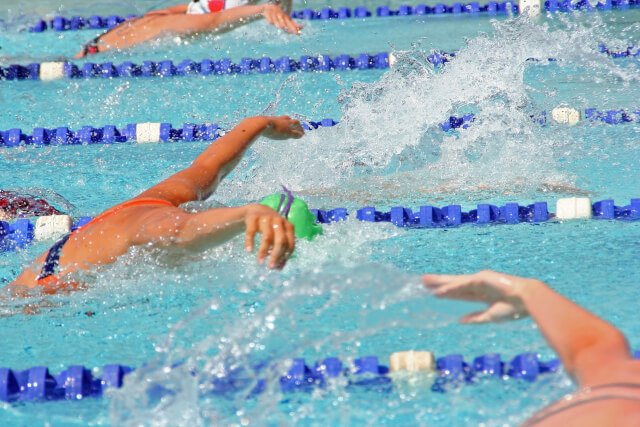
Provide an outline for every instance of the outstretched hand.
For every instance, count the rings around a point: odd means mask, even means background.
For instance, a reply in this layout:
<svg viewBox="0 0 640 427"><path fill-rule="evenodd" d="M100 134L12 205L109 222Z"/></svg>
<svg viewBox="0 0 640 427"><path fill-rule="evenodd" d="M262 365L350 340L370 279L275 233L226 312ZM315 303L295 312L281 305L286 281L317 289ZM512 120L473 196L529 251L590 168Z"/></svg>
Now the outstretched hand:
<svg viewBox="0 0 640 427"><path fill-rule="evenodd" d="M269 125L262 131L262 135L268 138L278 140L293 138L301 138L304 134L304 129L298 120L293 119L288 116L281 116L277 117L268 117L269 121Z"/></svg>
<svg viewBox="0 0 640 427"><path fill-rule="evenodd" d="M262 15L270 24L282 29L289 33L299 35L300 31L303 27L295 22L287 13L285 13L279 5L271 4L266 4L264 8Z"/></svg>
<svg viewBox="0 0 640 427"><path fill-rule="evenodd" d="M436 297L487 303L489 306L486 310L465 315L461 319L461 323L485 323L517 319L529 315L520 295L522 287L536 280L518 277L492 271L486 270L470 275L446 275L424 274L423 282L427 288L431 289Z"/></svg>
<svg viewBox="0 0 640 427"><path fill-rule="evenodd" d="M273 269L282 269L294 250L295 244L294 226L287 220L273 209L263 205L256 204L250 206L245 217L246 230L245 247L247 252L252 252L254 247L255 234L259 232L262 234L262 240L258 252L258 264L264 263L268 254L271 253L268 266Z"/></svg>

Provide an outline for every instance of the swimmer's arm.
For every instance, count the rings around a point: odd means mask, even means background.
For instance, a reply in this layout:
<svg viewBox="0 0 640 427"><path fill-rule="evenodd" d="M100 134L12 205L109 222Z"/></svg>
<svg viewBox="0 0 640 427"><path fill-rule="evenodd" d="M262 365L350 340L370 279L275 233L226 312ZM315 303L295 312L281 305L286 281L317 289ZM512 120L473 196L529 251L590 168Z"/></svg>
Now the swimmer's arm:
<svg viewBox="0 0 640 427"><path fill-rule="evenodd" d="M627 342L622 333L613 326L554 291L541 281L514 276L488 270L469 275L461 275L453 276L428 274L423 276L424 283L438 297L486 303L490 305L486 310L466 315L460 320L464 323L482 323L512 319L530 315L535 320L546 339L559 356L568 372L583 387L612 380L612 370L622 369L624 364L632 360Z"/></svg>
<svg viewBox="0 0 640 427"><path fill-rule="evenodd" d="M211 144L189 167L177 173L141 194L136 198L158 198L169 201L177 206L188 201L205 199L211 195L221 180L237 165L245 151L257 137L262 136L272 139L300 138L303 134L303 130L299 122L286 116L279 117L253 117L244 120L231 131Z"/></svg>
<svg viewBox="0 0 640 427"><path fill-rule="evenodd" d="M288 32L298 34L302 27L293 21L288 14L283 11L279 6L271 4L254 5L240 6L210 14L176 16L166 23L166 30L181 33L194 33L208 31L213 31L222 32L227 31L256 19L262 16L271 24Z"/></svg>
<svg viewBox="0 0 640 427"><path fill-rule="evenodd" d="M521 287L519 291L526 308L553 349L557 352L567 371L582 386L590 386L612 381L611 371L620 368L620 364L631 360L630 350L626 338L617 328L554 291L541 281L535 281Z"/></svg>
<svg viewBox="0 0 640 427"><path fill-rule="evenodd" d="M165 218L149 221L135 237L133 244L140 245L149 242L165 242L178 245L186 249L199 252L223 243L245 230L246 233L245 246L247 252L253 252L255 236L258 232L262 234L261 244L258 250L258 262L262 264L270 252L269 268L282 268L295 247L295 238L293 225L274 210L266 206L257 204L250 204L245 206L229 208L217 208L194 214L182 213L176 216L159 213Z"/></svg>

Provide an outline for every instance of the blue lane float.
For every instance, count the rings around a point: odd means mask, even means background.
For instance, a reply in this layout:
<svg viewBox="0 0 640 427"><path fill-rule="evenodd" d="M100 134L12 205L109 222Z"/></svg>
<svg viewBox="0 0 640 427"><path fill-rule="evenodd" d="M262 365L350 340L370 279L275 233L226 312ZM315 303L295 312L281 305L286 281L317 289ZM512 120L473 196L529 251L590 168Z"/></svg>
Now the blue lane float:
<svg viewBox="0 0 640 427"><path fill-rule="evenodd" d="M396 9L383 5L371 10L363 6L353 8L345 7L331 8L327 7L317 10L307 8L291 12L291 17L296 19L313 20L341 20L353 18L359 19L373 17L414 16L437 15L466 15L473 16L505 14L517 14L519 10L518 4L513 1L497 2L491 1L481 6L478 2L445 4L439 3L432 6L424 4L412 5L401 5ZM59 31L67 31L87 29L110 29L129 19L137 17L137 15L129 15L125 17L116 15L104 16L93 15L89 17L74 16L70 18L57 16L49 20L39 19L28 31L35 32L42 32L48 29ZM569 0L548 0L543 3L546 10L552 12L565 12L579 10L589 11L596 10L606 11L615 8L623 9L640 6L640 0L604 0L593 6L586 0L582 0L573 3Z"/></svg>
<svg viewBox="0 0 640 427"><path fill-rule="evenodd" d="M111 388L121 388L125 377L135 369L127 366L112 364L103 367L101 376L95 378L90 369L79 365L71 366L58 374L52 374L47 367L39 366L20 371L0 367L0 401L6 402L29 401L76 400L102 397L105 391ZM304 359L293 359L287 374L281 377L279 381L282 392L305 392L326 386L327 382L339 377L347 377L348 386L374 387L378 392L390 392L393 388L392 379L389 375L389 368L385 365L380 364L377 356L367 356L353 360L352 364L335 357L326 358L308 366ZM442 357L436 360L437 376L432 391L447 392L447 385L458 386L462 383L474 383L480 378L490 376L498 378L515 378L533 382L542 374L553 373L559 369L560 363L558 359L543 361L535 353L526 353L515 356L510 362L503 362L499 354L487 354L476 357L472 364L467 364L461 355L455 354ZM226 393L230 391L238 391L255 377L260 375L259 371L250 377L243 374L242 369L217 378L212 383L212 393ZM265 388L265 379L260 379L250 395L261 393Z"/></svg>
<svg viewBox="0 0 640 427"><path fill-rule="evenodd" d="M408 207L393 207L387 212L379 211L372 207L364 207L356 211L356 219L367 222L389 222L399 227L422 228L447 227L454 227L466 224L504 224L537 223L546 222L556 216L549 212L547 202L537 202L529 205L521 205L517 203L508 203L503 206L499 206L488 204L479 204L476 209L464 212L460 205L449 205L441 208L429 205L421 206L415 211ZM631 199L629 206L616 206L613 200L602 200L592 204L592 219L599 219L633 221L640 220L640 198ZM349 214L346 208L337 208L332 210L312 209L318 223L325 224L346 220Z"/></svg>
<svg viewBox="0 0 640 427"><path fill-rule="evenodd" d="M44 80L133 77L161 77L182 76L196 74L203 76L260 73L323 72L336 71L388 69L393 58L392 54L384 52L370 55L366 53L353 56L343 54L333 57L327 55L313 56L303 55L298 60L285 56L278 58L263 57L259 58L242 58L237 64L228 58L217 60L205 59L200 62L186 59L176 64L171 60L155 61L144 61L140 64L135 64L129 61L116 65L111 62L99 63L87 62L80 64L69 62L57 62L35 63L25 65L13 64L0 68L0 80ZM454 55L442 52L435 52L428 57L437 66L447 61Z"/></svg>
<svg viewBox="0 0 640 427"><path fill-rule="evenodd" d="M634 110L618 109L601 111L595 108L587 108L583 110L576 110L579 114L579 121L583 121L587 120L592 123L598 122L613 125L617 125L631 123L640 123L640 110ZM460 117L456 116L451 116L447 121L438 124L442 131L447 132L451 130L468 128L475 120L475 115L471 113ZM546 125L548 121L546 111L542 111L538 116L531 116L532 120L542 125Z"/></svg>
<svg viewBox="0 0 640 427"><path fill-rule="evenodd" d="M117 65L111 62L99 63L88 62L80 64L69 62L55 62L33 63L25 65L13 64L0 68L0 80L40 80L44 81L64 79L73 79L135 77L166 77L196 75L227 75L259 73L263 74L301 72L319 72L385 69L391 68L397 59L393 53L382 52L372 55L365 53L354 56L344 54L333 57L326 55L315 56L302 55L299 60L285 56L275 59L269 57L255 58L242 58L237 64L228 58L217 60L205 59L201 61L186 59L176 64L172 60L155 61L143 61L140 65L127 61ZM437 67L442 66L455 58L456 52L433 50L426 55L427 62ZM640 47L629 47L624 51L616 52L601 45L600 52L615 58L640 56ZM529 58L528 61L539 62L537 58ZM547 58L548 61L557 61L553 58Z"/></svg>
<svg viewBox="0 0 640 427"><path fill-rule="evenodd" d="M436 228L457 227L466 224L484 225L497 224L543 223L557 216L548 211L547 202L537 202L526 206L515 203L508 203L503 206L487 204L479 204L476 209L464 212L460 205L449 205L441 208L429 205L421 206L415 211L407 207L393 207L387 212L378 211L373 207L365 207L357 210L355 214L358 220L366 222L386 222L402 228ZM33 242L35 225L28 219L23 218L11 223L0 221L0 252L24 249ZM640 221L640 198L631 199L629 206L618 206L610 199L596 202L591 205L590 218L598 220ZM328 224L346 220L350 214L346 208L337 208L330 210L312 209L311 212L315 215L317 223ZM90 221L91 217L82 217L70 227L72 231Z"/></svg>
<svg viewBox="0 0 640 427"><path fill-rule="evenodd" d="M109 144L122 143L158 143L212 141L217 139L223 131L217 124L200 124L186 123L180 128L175 128L169 123L140 123L136 124L129 124L119 128L113 125L109 125L101 127L85 126L73 131L67 127L47 128L34 128L32 134L26 134L21 129L16 128L0 132L0 147L37 146L66 145ZM320 121L311 121L302 124L305 129L312 130L322 127L330 127L339 123L330 118L326 118Z"/></svg>

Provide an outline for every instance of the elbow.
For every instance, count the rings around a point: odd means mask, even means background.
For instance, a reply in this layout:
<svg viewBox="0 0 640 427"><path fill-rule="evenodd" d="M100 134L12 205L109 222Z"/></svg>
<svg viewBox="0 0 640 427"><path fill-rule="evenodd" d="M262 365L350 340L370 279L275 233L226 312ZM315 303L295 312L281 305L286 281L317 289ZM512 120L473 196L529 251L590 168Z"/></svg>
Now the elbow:
<svg viewBox="0 0 640 427"><path fill-rule="evenodd" d="M580 386L590 386L604 382L611 381L616 372L624 361L632 359L627 339L619 330L616 329L607 331L605 336L593 340L582 347L571 360L565 361L565 368L568 374L577 381Z"/></svg>

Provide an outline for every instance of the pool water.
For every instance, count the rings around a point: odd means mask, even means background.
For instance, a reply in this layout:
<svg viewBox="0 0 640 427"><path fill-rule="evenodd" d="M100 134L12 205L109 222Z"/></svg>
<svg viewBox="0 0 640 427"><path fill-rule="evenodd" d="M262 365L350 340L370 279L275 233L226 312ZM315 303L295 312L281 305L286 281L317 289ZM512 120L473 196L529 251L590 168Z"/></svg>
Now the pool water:
<svg viewBox="0 0 640 427"><path fill-rule="evenodd" d="M23 314L24 301L2 294L3 365L15 369L47 365L53 373L75 364L97 368L112 362L138 367L121 389L100 400L2 404L0 418L5 425L208 425L287 424L516 425L574 387L564 372L533 382L484 378L471 385L450 384L445 394L431 392L432 377L419 374L396 375L391 388L350 386L343 377L311 392L282 393L278 383L293 358L302 357L309 362L333 356L346 360L373 354L385 365L391 352L411 349L463 354L468 362L480 354L498 352L507 360L521 352L538 352L544 360L555 356L531 321L477 326L460 326L456 319L479 305L435 300L421 287L419 277L424 272L466 273L488 268L545 279L551 286L619 327L635 349L640 347L640 325L633 302L638 299L637 259L640 252L640 223L620 221L552 221L540 224L497 225L436 229L401 229L387 223L362 223L352 215L347 221L324 226L324 235L313 242L297 241L296 253L282 272L268 271L242 250L240 238L196 256L169 254L150 248L134 248L112 265L86 273L87 290L27 300L38 314ZM399 60L392 70L223 76L0 82L0 98L7 114L0 116L0 129L67 126L73 128L153 121L173 124L215 122L228 129L244 117L259 114L287 114L308 121L332 116L340 125L314 130L297 141L258 141L210 200L192 208L254 202L286 185L316 209L378 207L461 204L466 211L481 203L548 201L552 212L557 198L588 195L593 201L613 198L619 206L640 195L638 122L616 125L584 121L573 127L549 123L543 127L530 118L557 106L636 110L640 89L637 59L611 59L599 52L599 43L622 49L638 40L640 10L596 13L559 14L531 22L525 18L409 17L306 22L302 37L290 37L260 21L225 34L177 40L171 37L125 52L106 53L94 61L192 60L271 56L394 52ZM0 150L0 187L36 191L68 200L63 208L75 216L93 215L138 193L189 164L206 146L205 142L165 144L26 147ZM37 1L27 10L9 5L0 39L0 65L69 58L95 31L29 33L21 31L33 18L49 14L140 13L155 3L142 1L111 5ZM52 242L41 242L21 251L0 254L0 279L5 285ZM230 394L213 394L209 384L229 369L239 369L250 380ZM444 134L438 123L471 112L477 117L469 128ZM455 60L438 69L427 63L425 55L432 48L458 52ZM258 379L266 380L266 392L248 398ZM326 2L295 3L295 9L324 7Z"/></svg>

